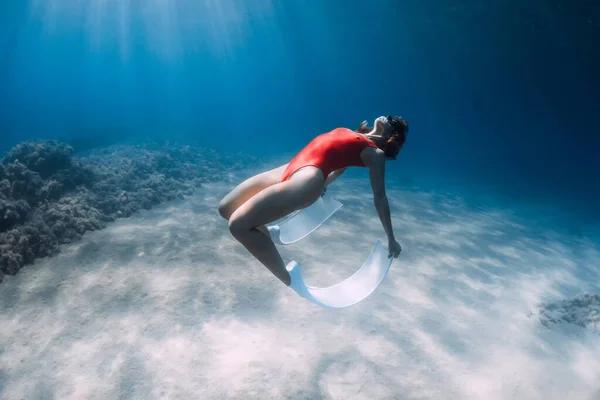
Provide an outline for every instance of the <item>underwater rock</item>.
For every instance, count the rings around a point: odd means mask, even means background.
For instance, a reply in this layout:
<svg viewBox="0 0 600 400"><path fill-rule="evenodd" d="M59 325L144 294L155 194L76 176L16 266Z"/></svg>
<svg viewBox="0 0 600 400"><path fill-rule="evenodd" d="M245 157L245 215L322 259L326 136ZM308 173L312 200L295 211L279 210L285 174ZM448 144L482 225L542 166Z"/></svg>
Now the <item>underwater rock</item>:
<svg viewBox="0 0 600 400"><path fill-rule="evenodd" d="M44 184L43 180L38 173L30 170L23 164L18 161L15 161L5 168L5 176L11 185L10 197L14 199L23 199L27 201L31 207L39 204L39 192Z"/></svg>
<svg viewBox="0 0 600 400"><path fill-rule="evenodd" d="M16 161L23 164L30 170L38 173L41 177L45 178L60 170L71 168L71 163L73 148L67 144L55 141L49 140L47 141L29 141L21 143L16 146L7 153L3 159L4 164L10 164Z"/></svg>
<svg viewBox="0 0 600 400"><path fill-rule="evenodd" d="M7 179L1 179L0 182L0 195L4 196L6 198L10 197L11 191L11 184L9 180Z"/></svg>
<svg viewBox="0 0 600 400"><path fill-rule="evenodd" d="M29 237L18 229L13 229L6 232L0 236L0 272L4 274L13 275L24 265L26 261L33 261L33 252L29 245Z"/></svg>
<svg viewBox="0 0 600 400"><path fill-rule="evenodd" d="M46 200L58 200L62 193L64 188L62 184L55 180L50 180L45 182L45 183L40 190L40 198Z"/></svg>
<svg viewBox="0 0 600 400"><path fill-rule="evenodd" d="M541 304L539 311L539 318L541 323L548 328L553 324L559 324L564 323L577 325L583 328L591 328L596 330L600 329L600 295L591 293L587 293L576 297L555 302Z"/></svg>
<svg viewBox="0 0 600 400"><path fill-rule="evenodd" d="M22 224L25 220L31 208L28 203L23 200L11 201L6 198L3 194L0 194L0 232L4 232L18 224Z"/></svg>
<svg viewBox="0 0 600 400"><path fill-rule="evenodd" d="M61 169L52 174L49 178L54 180L61 184L65 190L70 190L82 185L90 184L96 180L96 177L93 170L83 166L79 160L72 160L71 165L69 169Z"/></svg>
<svg viewBox="0 0 600 400"><path fill-rule="evenodd" d="M38 226L43 225L55 236L57 242L61 244L68 243L79 240L86 231L91 231L104 228L106 225L102 218L101 212L91 205L87 203L85 197L75 196L66 196L55 203L47 203L34 213L38 219Z"/></svg>
<svg viewBox="0 0 600 400"><path fill-rule="evenodd" d="M73 158L73 150L69 145L55 141L35 141L18 144L4 156L0 165L0 283L5 275L14 275L25 265L40 257L52 256L60 252L60 245L79 240L86 232L101 229L114 220L131 216L141 209L150 209L159 204L193 194L203 183L226 179L226 171L242 169L254 163L256 159L236 154L226 155L191 146L147 144L139 145L122 145L99 149L80 159Z"/></svg>

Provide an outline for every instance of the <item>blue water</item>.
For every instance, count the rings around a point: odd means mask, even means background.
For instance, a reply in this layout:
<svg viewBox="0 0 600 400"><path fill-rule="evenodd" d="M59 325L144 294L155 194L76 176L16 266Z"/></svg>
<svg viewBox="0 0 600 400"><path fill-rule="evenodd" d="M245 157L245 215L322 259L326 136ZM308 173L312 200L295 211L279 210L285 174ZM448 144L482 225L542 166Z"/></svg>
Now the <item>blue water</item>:
<svg viewBox="0 0 600 400"><path fill-rule="evenodd" d="M600 5L599 1L535 0L369 0L0 0L0 156L17 143L32 139L59 139L76 145L85 164L71 163L69 170L41 171L43 154L23 150L10 153L38 172L55 173L44 182L21 164L0 165L0 333L0 398L296 398L571 399L600 399L600 210L600 134L597 123L600 107ZM389 114L402 115L410 124L409 140L397 160L386 165L386 179L394 232L404 250L377 291L359 304L334 313L306 301L280 282L231 235L216 208L220 199L249 174L287 161L314 136L340 126L355 128L362 120ZM344 205L333 217L299 243L277 248L285 262L298 261L307 284L322 287L336 284L356 272L384 232L376 215L365 168L352 168L326 191ZM156 148L100 147L115 144L171 143L175 141L203 146ZM48 146L57 159L71 161L61 146ZM90 184L82 185L88 167L98 173ZM201 147L216 149L221 155L201 153ZM214 170L224 164L235 166L221 174ZM237 160L221 154L244 153Z"/></svg>
<svg viewBox="0 0 600 400"><path fill-rule="evenodd" d="M35 0L5 1L0 6L0 148L3 152L22 140L37 138L94 138L100 143L147 138L193 141L224 151L240 150L263 156L293 154L315 135L338 126L356 127L361 121L389 113L402 115L410 122L410 137L398 161L388 166L389 182L411 179L447 190L463 190L510 202L550 207L548 213L563 213L577 224L594 224L599 218L600 183L599 134L596 119L600 105L600 57L596 47L600 32L600 8L595 2L543 1L370 1L232 1Z"/></svg>

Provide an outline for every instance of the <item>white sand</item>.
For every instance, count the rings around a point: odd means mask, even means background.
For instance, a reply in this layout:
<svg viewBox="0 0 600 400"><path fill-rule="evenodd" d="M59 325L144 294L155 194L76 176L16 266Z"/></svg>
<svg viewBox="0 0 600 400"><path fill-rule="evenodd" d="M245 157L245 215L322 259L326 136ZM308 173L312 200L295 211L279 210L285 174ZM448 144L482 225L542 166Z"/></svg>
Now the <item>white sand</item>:
<svg viewBox="0 0 600 400"><path fill-rule="evenodd" d="M442 200L430 195L391 191L395 231L404 248L378 292L352 308L335 311L318 308L282 285L229 235L226 223L217 216L216 202L230 187L212 185L195 197L112 223L106 230L86 234L82 241L64 248L60 256L37 261L0 285L0 398L5 399L370 399L572 399L585 400L600 399L600 334L574 325L542 325L535 311L537 304L589 292L600 292L600 254L598 245L584 239L574 244L540 228L530 229L505 212L472 211L459 202ZM351 189L350 180L341 179L329 191L346 204L334 218L304 241L281 249L285 260L297 259L309 284L326 285L351 274L364 260L383 231L372 206L367 182Z"/></svg>

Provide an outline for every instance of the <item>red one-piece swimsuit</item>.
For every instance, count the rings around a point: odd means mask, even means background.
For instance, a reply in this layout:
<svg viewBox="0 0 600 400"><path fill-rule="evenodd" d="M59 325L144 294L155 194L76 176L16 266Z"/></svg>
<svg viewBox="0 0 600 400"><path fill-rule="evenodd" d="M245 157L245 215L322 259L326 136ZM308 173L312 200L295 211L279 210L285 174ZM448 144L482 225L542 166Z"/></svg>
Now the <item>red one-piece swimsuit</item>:
<svg viewBox="0 0 600 400"><path fill-rule="evenodd" d="M368 147L372 147L377 148L376 144L364 136L346 128L337 128L329 132L320 135L315 138L294 157L285 170L279 182L284 182L295 172L299 169L306 166L314 166L320 169L326 179L330 173L336 170L350 166L365 166L360 156L362 150Z"/></svg>

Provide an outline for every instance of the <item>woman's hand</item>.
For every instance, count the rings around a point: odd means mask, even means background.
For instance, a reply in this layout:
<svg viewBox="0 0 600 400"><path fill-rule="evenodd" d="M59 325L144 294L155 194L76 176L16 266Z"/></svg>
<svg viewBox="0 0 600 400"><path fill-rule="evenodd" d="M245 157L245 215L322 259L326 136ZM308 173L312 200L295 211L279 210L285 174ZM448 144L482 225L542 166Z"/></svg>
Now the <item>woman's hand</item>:
<svg viewBox="0 0 600 400"><path fill-rule="evenodd" d="M367 128L368 122L369 121L365 120L364 119L357 129L357 132L362 133L368 132L370 130Z"/></svg>
<svg viewBox="0 0 600 400"><path fill-rule="evenodd" d="M390 239L388 242L388 258L392 257L396 258L398 257L402 250L401 245L394 239Z"/></svg>

